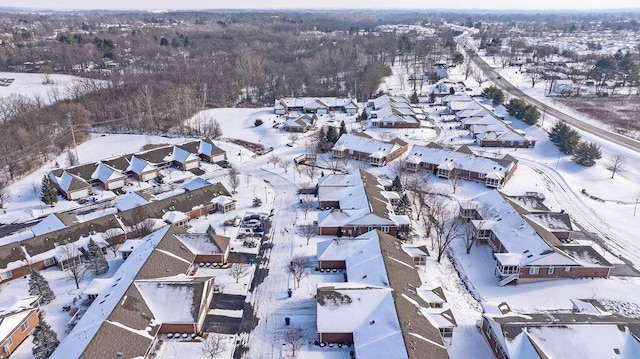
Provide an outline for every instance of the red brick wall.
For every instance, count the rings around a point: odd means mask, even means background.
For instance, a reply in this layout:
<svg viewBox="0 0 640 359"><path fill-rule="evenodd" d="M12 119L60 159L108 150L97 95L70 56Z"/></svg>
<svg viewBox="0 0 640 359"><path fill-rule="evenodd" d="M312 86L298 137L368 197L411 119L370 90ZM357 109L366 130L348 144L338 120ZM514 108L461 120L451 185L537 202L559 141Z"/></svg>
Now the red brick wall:
<svg viewBox="0 0 640 359"><path fill-rule="evenodd" d="M194 258L194 263L198 263L202 262L207 263L207 262L212 263L226 263L226 259L224 255L222 254L209 254L205 255L196 255L195 260Z"/></svg>
<svg viewBox="0 0 640 359"><path fill-rule="evenodd" d="M591 277L608 278L610 273L610 267L571 267L570 271L565 271L565 266L554 266L554 271L552 274L548 274L548 270L549 266L539 266L539 274L529 274L529 267L525 267L521 268L519 281L520 280L530 281L552 279L571 278L584 278Z"/></svg>
<svg viewBox="0 0 640 359"><path fill-rule="evenodd" d="M482 326L481 331L484 338L491 350L491 351L496 359L508 359L502 355L502 351L500 350L496 350L497 345L498 345L495 339L490 336L488 331L490 326L486 318L482 318Z"/></svg>
<svg viewBox="0 0 640 359"><path fill-rule="evenodd" d="M353 334L351 333L318 333L318 341L320 342L335 343L348 343L353 344Z"/></svg>
<svg viewBox="0 0 640 359"><path fill-rule="evenodd" d="M319 235L336 235L338 227L319 227ZM348 237L349 230L351 230L352 236L356 236L355 227L349 226L351 227L342 227L343 236ZM388 234L393 236L397 236L398 229L394 226L389 226ZM359 226L360 234L368 232L368 226ZM378 226L374 226L373 229L382 230L382 227Z"/></svg>
<svg viewBox="0 0 640 359"><path fill-rule="evenodd" d="M163 323L160 328L158 334L177 333L189 333L189 334L197 332L197 327L195 323L187 323L179 324Z"/></svg>
<svg viewBox="0 0 640 359"><path fill-rule="evenodd" d="M318 261L318 265L319 269L346 269L346 264L344 260L336 260L334 261Z"/></svg>
<svg viewBox="0 0 640 359"><path fill-rule="evenodd" d="M26 330L22 331L21 326L22 322L19 325L11 335L12 343L10 347L10 351L8 352L5 351L3 346L4 342L0 343L0 353L5 359L10 354L16 350L19 346L33 331L38 323L38 311L34 310L26 319L29 324Z"/></svg>

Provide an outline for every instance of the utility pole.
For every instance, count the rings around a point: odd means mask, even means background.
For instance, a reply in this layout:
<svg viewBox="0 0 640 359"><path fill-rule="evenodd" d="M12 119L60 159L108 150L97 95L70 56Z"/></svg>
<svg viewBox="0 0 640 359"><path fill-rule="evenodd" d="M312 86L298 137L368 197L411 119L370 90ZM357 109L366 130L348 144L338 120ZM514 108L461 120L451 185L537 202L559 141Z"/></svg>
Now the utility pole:
<svg viewBox="0 0 640 359"><path fill-rule="evenodd" d="M80 163L80 161L77 149L77 145L74 132L73 124L71 118L71 114L69 113L67 113L67 117L71 131L74 148L77 161Z"/></svg>

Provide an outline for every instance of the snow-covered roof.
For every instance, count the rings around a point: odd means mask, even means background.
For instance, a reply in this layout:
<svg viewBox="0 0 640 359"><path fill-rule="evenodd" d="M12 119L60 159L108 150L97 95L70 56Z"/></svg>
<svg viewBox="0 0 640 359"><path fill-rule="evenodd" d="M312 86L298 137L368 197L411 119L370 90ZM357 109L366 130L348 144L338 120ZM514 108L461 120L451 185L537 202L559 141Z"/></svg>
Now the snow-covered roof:
<svg viewBox="0 0 640 359"><path fill-rule="evenodd" d="M91 176L91 178L100 180L102 183L106 183L110 181L114 181L117 180L126 179L126 175L125 175L116 169L102 162L99 162L97 167Z"/></svg>
<svg viewBox="0 0 640 359"><path fill-rule="evenodd" d="M19 311L13 314L9 314L0 318L0 340L3 341L13 333L18 327L22 322L24 322L31 313L37 309L34 308L30 308L22 311Z"/></svg>
<svg viewBox="0 0 640 359"><path fill-rule="evenodd" d="M149 308L156 319L163 323L188 323L197 322L198 318L193 314L199 313L196 307L194 311L194 305L199 305L200 303L196 301L198 295L194 290L194 286L195 282L192 277L188 277L184 274L179 274L171 277L145 280L136 280L134 284L144 299L145 303Z"/></svg>
<svg viewBox="0 0 640 359"><path fill-rule="evenodd" d="M162 217L162 220L168 223L179 223L185 221L189 219L189 216L183 212L175 211L169 211L165 213L164 213Z"/></svg>
<svg viewBox="0 0 640 359"><path fill-rule="evenodd" d="M163 159L166 161L175 161L179 163L184 164L190 162L199 160L199 157L197 155L187 151L183 149L178 146L174 146L170 154Z"/></svg>
<svg viewBox="0 0 640 359"><path fill-rule="evenodd" d="M141 174L157 170L156 166L144 160L139 158L134 155L135 156L132 156L130 161L130 165L127 170L133 171L132 172L137 174Z"/></svg>
<svg viewBox="0 0 640 359"><path fill-rule="evenodd" d="M214 254L221 253L227 249L225 248L220 248L218 243L214 239L212 235L204 233L199 233L197 234L176 234L176 238L178 238L189 250L195 254ZM224 238L223 242L229 242L229 237L216 236L219 238Z"/></svg>
<svg viewBox="0 0 640 359"><path fill-rule="evenodd" d="M341 151L348 150L371 154L378 152L382 153L383 157L388 155L401 148L399 144L392 142L387 142L366 137L349 134L342 134L332 149Z"/></svg>
<svg viewBox="0 0 640 359"><path fill-rule="evenodd" d="M488 175L498 176L498 178L503 178L515 168L516 163L508 159L496 159L474 155L469 153L436 148L428 146L414 145L410 151L408 151L407 161L414 164L423 163L433 165L442 168L450 170L454 168L465 171Z"/></svg>
<svg viewBox="0 0 640 359"><path fill-rule="evenodd" d="M139 206L145 205L151 202L149 199L137 192L129 192L116 204L116 208L121 212L126 211Z"/></svg>
<svg viewBox="0 0 640 359"><path fill-rule="evenodd" d="M66 171L63 171L62 175L58 178L55 179L62 190L67 192L69 191L78 190L91 187L85 180L77 176Z"/></svg>
<svg viewBox="0 0 640 359"><path fill-rule="evenodd" d="M505 250L509 255L500 254L499 259L503 265L508 265L501 260L503 260L508 263L513 263L519 255L519 264L507 264L524 266L554 252L553 250L547 243L520 215L505 199L501 193L495 189L473 199L477 202L486 204L487 209L482 220L476 220L472 221L474 227L481 229L490 229L502 244Z"/></svg>
<svg viewBox="0 0 640 359"><path fill-rule="evenodd" d="M334 283L318 286L317 307L317 332L322 333L353 333L354 347L358 357L369 358L408 358L399 322L397 316L391 289L387 288L346 283Z"/></svg>
<svg viewBox="0 0 640 359"><path fill-rule="evenodd" d="M65 228L76 223L80 222L76 216L72 215L65 214L59 213L54 213L49 215L37 224L32 227L31 228L32 233L36 236L42 235L48 233Z"/></svg>
<svg viewBox="0 0 640 359"><path fill-rule="evenodd" d="M357 104L354 99L348 98L324 97L319 98L311 97L299 97L295 98L289 98L275 99L274 109L295 108L301 107L304 109L316 109L322 107L332 107L357 108Z"/></svg>
<svg viewBox="0 0 640 359"><path fill-rule="evenodd" d="M203 188L211 185L211 183L199 177L196 177L184 185L183 188L188 191L193 191L197 189Z"/></svg>

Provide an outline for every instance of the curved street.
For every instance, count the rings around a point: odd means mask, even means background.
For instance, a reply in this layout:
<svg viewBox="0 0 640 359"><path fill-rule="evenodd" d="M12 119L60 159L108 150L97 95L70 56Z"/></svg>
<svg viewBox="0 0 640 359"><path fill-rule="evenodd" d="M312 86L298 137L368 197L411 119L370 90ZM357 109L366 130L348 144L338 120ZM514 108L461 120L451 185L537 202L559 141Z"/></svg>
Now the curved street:
<svg viewBox="0 0 640 359"><path fill-rule="evenodd" d="M508 93L538 107L551 116L564 121L578 129L592 134L606 140L637 152L640 152L640 141L615 133L606 130L582 121L576 118L558 110L528 95L503 78L483 59L479 56L475 50L475 45L473 45L466 34L456 38L467 54L478 67L486 74L487 78Z"/></svg>

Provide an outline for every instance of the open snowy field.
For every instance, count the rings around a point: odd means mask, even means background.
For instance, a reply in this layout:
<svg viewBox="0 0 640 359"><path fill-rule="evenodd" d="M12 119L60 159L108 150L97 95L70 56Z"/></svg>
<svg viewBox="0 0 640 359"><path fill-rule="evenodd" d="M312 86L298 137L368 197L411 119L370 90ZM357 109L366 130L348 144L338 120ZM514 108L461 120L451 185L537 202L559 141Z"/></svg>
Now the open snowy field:
<svg viewBox="0 0 640 359"><path fill-rule="evenodd" d="M46 104L65 99L71 97L70 89L82 81L87 80L80 77L70 75L54 74L50 74L46 75L51 83L45 85L45 75L38 73L28 73L0 72L0 83L9 84L0 86L0 98L15 96L24 96L31 99L39 99L42 103Z"/></svg>

